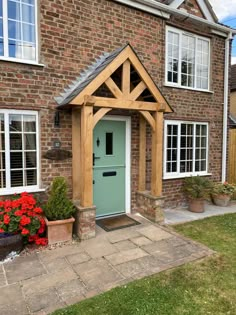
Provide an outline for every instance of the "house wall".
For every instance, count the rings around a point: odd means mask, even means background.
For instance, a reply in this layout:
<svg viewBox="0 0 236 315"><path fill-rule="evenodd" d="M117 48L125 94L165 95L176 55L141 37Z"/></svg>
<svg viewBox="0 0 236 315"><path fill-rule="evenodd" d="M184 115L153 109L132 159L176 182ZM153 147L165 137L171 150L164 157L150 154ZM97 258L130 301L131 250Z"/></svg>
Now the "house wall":
<svg viewBox="0 0 236 315"><path fill-rule="evenodd" d="M0 61L0 108L31 109L40 111L41 175L41 188L47 188L54 176L62 175L68 179L71 194L71 163L71 159L58 162L45 159L43 155L46 151L52 148L54 139L60 139L63 149L71 150L71 110L62 111L60 117L60 128L54 128L54 116L56 105L54 98L60 94L67 85L98 57L107 51L109 52L129 42L133 47L150 74L174 110L172 114L165 115L166 119L178 119L209 122L210 141L209 162L209 170L215 180L220 180L221 166L223 95L224 52L224 39L216 35L212 35L208 29L202 25L194 25L187 21L182 22L174 18L168 21L134 9L110 1L100 0L81 0L67 1L45 0L40 2L40 62L45 66L36 66ZM167 23L211 38L211 92L202 92L166 87L164 83L165 59L165 27ZM137 189L138 167L138 118L137 114L132 113L132 207L135 208L135 193ZM182 180L163 180L163 194L166 198L166 206L175 206L184 202L184 198L181 191ZM151 156L150 127L147 131L147 187L150 187L150 162Z"/></svg>

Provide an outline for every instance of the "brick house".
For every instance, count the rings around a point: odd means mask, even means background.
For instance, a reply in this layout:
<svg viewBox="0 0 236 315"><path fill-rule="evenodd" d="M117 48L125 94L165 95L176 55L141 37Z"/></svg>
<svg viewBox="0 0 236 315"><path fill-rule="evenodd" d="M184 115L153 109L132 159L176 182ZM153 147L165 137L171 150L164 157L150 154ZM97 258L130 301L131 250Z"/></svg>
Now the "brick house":
<svg viewBox="0 0 236 315"><path fill-rule="evenodd" d="M95 232L95 217L139 210L150 218L157 220L161 205L174 207L185 202L181 189L183 177L194 175L210 176L217 181L224 180L226 171L228 91L228 69L232 30L220 24L207 0L138 0L93 0L58 1L54 0L0 0L0 68L1 170L1 196L26 191L45 194L53 178L59 175L65 176L68 180L71 196L78 205L77 220L77 232L82 239L93 236Z"/></svg>

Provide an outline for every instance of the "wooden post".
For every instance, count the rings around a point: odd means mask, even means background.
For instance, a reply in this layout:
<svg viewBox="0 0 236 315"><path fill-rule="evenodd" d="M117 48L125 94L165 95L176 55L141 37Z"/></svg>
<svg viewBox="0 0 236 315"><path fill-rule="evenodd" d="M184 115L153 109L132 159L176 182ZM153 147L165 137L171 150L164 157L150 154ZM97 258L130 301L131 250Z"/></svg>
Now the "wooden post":
<svg viewBox="0 0 236 315"><path fill-rule="evenodd" d="M146 187L146 122L144 118L140 115L139 124L139 175L138 190L141 191L145 191Z"/></svg>
<svg viewBox="0 0 236 315"><path fill-rule="evenodd" d="M80 109L74 109L72 112L72 153L73 151L72 158L72 182L73 200L80 200L81 196L81 184L82 180L81 171L81 113Z"/></svg>
<svg viewBox="0 0 236 315"><path fill-rule="evenodd" d="M155 129L152 133L152 172L151 187L151 191L152 195L159 197L162 195L162 178L163 148L163 112L155 112L154 116L155 122Z"/></svg>
<svg viewBox="0 0 236 315"><path fill-rule="evenodd" d="M82 179L81 200L81 207L91 207L93 204L93 165L92 167L93 159L92 157L93 153L93 108L92 104L86 104L82 106L81 115L81 164L82 170L81 172L83 180Z"/></svg>

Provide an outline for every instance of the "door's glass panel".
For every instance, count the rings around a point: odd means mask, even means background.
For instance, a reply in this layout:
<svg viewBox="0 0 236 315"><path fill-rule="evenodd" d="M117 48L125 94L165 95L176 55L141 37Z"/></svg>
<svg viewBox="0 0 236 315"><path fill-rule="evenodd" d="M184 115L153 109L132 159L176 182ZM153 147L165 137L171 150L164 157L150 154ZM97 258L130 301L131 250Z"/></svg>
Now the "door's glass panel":
<svg viewBox="0 0 236 315"><path fill-rule="evenodd" d="M106 155L113 155L113 133L109 132L107 132L106 135Z"/></svg>

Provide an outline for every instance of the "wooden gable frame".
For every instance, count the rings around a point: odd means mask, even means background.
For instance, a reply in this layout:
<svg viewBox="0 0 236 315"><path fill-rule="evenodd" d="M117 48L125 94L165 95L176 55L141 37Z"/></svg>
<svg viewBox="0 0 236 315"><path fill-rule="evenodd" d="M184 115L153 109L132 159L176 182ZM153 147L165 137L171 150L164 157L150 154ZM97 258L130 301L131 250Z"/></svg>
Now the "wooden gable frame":
<svg viewBox="0 0 236 315"><path fill-rule="evenodd" d="M93 204L93 186L92 182L93 174L92 160L93 150L93 129L99 120L110 111L114 109L134 110L140 112L140 133L139 146L140 150L139 159L139 190L145 191L146 165L146 120L152 128L152 169L151 194L155 196L161 196L162 192L162 179L163 113L173 111L159 90L135 53L129 44L83 89L69 103L72 109L72 139L73 161L73 200L79 199L82 207L91 207ZM104 83L113 97L95 96L96 92ZM121 74L121 83L119 87L111 76L119 69L122 69ZM140 79L137 85L134 86L131 79L131 67L136 71ZM149 101L142 100L142 94L145 90L150 92ZM94 114L93 107L99 108Z"/></svg>

